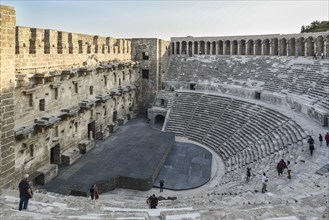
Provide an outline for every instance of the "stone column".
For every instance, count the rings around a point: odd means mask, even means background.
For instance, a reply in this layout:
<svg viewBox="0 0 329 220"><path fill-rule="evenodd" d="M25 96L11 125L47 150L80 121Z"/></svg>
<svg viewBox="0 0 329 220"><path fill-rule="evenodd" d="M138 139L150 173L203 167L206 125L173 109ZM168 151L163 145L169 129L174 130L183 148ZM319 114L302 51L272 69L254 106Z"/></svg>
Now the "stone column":
<svg viewBox="0 0 329 220"><path fill-rule="evenodd" d="M179 42L179 55L183 54L182 53L182 42Z"/></svg>
<svg viewBox="0 0 329 220"><path fill-rule="evenodd" d="M274 43L272 38L269 43L270 47L270 55L273 56L274 54L273 47L275 46L273 45Z"/></svg>
<svg viewBox="0 0 329 220"><path fill-rule="evenodd" d="M265 52L264 49L265 51L264 41L261 41L261 54L262 56L266 53Z"/></svg>
<svg viewBox="0 0 329 220"><path fill-rule="evenodd" d="M233 50L233 41L231 41L230 46L230 54L231 56L234 55Z"/></svg>
<svg viewBox="0 0 329 220"><path fill-rule="evenodd" d="M278 40L278 54L276 55L281 56L282 54L282 40L280 40L282 39Z"/></svg>
<svg viewBox="0 0 329 220"><path fill-rule="evenodd" d="M218 55L219 53L219 45L218 41L215 41L215 54Z"/></svg>
<svg viewBox="0 0 329 220"><path fill-rule="evenodd" d="M243 54L241 52L241 40L239 41L238 42L237 48L238 46L237 51L238 56L239 55Z"/></svg>
<svg viewBox="0 0 329 220"><path fill-rule="evenodd" d="M327 39L328 38L324 38L324 52L325 58L328 57L329 49L329 43Z"/></svg>
<svg viewBox="0 0 329 220"><path fill-rule="evenodd" d="M253 54L251 54L255 56L256 54L256 40L253 40Z"/></svg>
<svg viewBox="0 0 329 220"><path fill-rule="evenodd" d="M192 55L194 55L194 41L192 41L192 45L191 49L192 51Z"/></svg>
<svg viewBox="0 0 329 220"><path fill-rule="evenodd" d="M2 5L0 5L0 37L1 43L0 64L0 137L0 190L5 189L16 186L15 179L15 155L14 121L15 117L14 110L14 94L15 72L15 38L16 18L16 14L14 8Z"/></svg>
<svg viewBox="0 0 329 220"><path fill-rule="evenodd" d="M307 40L305 40L302 42L300 43L304 43L304 49L305 47L304 52L303 56L307 56L308 54L309 49L308 48L307 44Z"/></svg>
<svg viewBox="0 0 329 220"><path fill-rule="evenodd" d="M287 47L286 45L287 51L287 52L286 56L290 56L291 52L291 39L288 39L287 42Z"/></svg>

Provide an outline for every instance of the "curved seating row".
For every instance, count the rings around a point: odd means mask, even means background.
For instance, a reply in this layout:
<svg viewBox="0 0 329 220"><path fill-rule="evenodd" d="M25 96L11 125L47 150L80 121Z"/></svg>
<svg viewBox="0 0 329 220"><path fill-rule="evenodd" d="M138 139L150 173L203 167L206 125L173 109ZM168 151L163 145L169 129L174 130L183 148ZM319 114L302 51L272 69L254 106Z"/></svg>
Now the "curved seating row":
<svg viewBox="0 0 329 220"><path fill-rule="evenodd" d="M250 103L236 99L201 93L183 92L177 92L176 96L170 113L166 130L173 132L178 136L182 136L203 144L211 148L221 156L226 164L227 169L230 170L249 164L288 147L299 146L307 136L303 129L294 121L290 118L274 110L256 104Z"/></svg>

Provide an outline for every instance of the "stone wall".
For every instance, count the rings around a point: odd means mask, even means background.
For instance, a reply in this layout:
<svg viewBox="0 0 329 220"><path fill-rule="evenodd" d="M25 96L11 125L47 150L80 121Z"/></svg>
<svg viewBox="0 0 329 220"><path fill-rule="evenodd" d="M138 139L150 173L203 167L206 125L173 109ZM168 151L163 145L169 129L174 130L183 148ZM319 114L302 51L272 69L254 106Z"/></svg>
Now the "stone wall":
<svg viewBox="0 0 329 220"><path fill-rule="evenodd" d="M16 29L16 44L15 48L16 58L16 73L35 73L54 70L83 66L84 62L89 62L91 58L98 61L119 60L131 60L131 41L126 39L115 39L111 37L104 37L65 32L52 30L17 26Z"/></svg>
<svg viewBox="0 0 329 220"><path fill-rule="evenodd" d="M14 140L14 93L15 71L15 30L16 20L14 8L0 5L0 47L1 51L0 56L0 190L3 188L7 188L12 185L15 161Z"/></svg>
<svg viewBox="0 0 329 220"><path fill-rule="evenodd" d="M162 85L162 79L165 72L168 56L167 49L169 45L169 42L160 39L154 38L144 39L139 39L135 38L137 39L132 39L132 58L136 61L140 62L140 78L138 81L138 85L140 93L138 96L139 110L144 111L149 108L154 100L155 94L157 90L161 89Z"/></svg>

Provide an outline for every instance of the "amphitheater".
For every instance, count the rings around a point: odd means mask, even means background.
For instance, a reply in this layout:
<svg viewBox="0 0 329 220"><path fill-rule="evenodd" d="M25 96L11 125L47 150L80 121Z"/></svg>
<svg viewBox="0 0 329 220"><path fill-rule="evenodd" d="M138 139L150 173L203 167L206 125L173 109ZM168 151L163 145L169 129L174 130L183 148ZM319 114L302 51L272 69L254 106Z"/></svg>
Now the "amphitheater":
<svg viewBox="0 0 329 220"><path fill-rule="evenodd" d="M172 37L170 42L155 38L119 39L44 29L16 26L16 13L13 7L0 5L0 41L1 45L0 74L1 89L0 94L0 193L0 219L275 219L279 220L312 219L329 219L329 147L319 143L317 135L329 133L329 31L317 33L214 37ZM205 184L185 190L165 189L161 194L156 186L161 170L157 168L141 191L137 189L140 183L130 177L125 180L127 185L136 187L119 187L118 183L107 183L101 186L100 199L94 202L86 195L74 195L73 190L62 194L47 190L47 186L72 170L79 171L76 167L88 158L102 156L104 142L118 140L120 134L129 135L129 124L146 113L147 126L164 135L174 135L175 142L193 144L211 153L211 176ZM18 193L17 186L24 173L29 173L34 195L26 211L18 211ZM280 159L292 161L292 179L288 179L286 169L283 176L277 176L276 165ZM161 197L157 209L148 209L145 200L151 193ZM264 171L269 178L267 193L261 193L261 176ZM307 140L310 135L315 139L315 150L312 157L309 152ZM252 174L250 181L246 182L246 171L249 166ZM160 167L166 167L165 158L160 160ZM91 162L102 164L100 160ZM61 184L71 184L64 180Z"/></svg>

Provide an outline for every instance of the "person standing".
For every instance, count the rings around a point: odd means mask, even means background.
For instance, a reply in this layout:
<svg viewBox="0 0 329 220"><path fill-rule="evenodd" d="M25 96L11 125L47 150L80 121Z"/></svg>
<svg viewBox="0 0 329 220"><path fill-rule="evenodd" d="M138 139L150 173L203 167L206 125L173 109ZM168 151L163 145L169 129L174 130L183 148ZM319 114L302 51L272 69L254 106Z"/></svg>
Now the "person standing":
<svg viewBox="0 0 329 220"><path fill-rule="evenodd" d="M91 200L97 200L99 198L99 194L98 189L96 185L97 184L93 184L90 189L90 192Z"/></svg>
<svg viewBox="0 0 329 220"><path fill-rule="evenodd" d="M329 147L329 133L327 131L327 135L326 133L325 137L327 147Z"/></svg>
<svg viewBox="0 0 329 220"><path fill-rule="evenodd" d="M314 147L314 140L310 135L308 140L309 148L311 156L313 155Z"/></svg>
<svg viewBox="0 0 329 220"><path fill-rule="evenodd" d="M288 179L291 179L291 166L290 161L287 161L286 168L287 166L288 174Z"/></svg>
<svg viewBox="0 0 329 220"><path fill-rule="evenodd" d="M267 187L268 177L267 177L265 172L263 172L262 181L262 193L268 192L267 191Z"/></svg>
<svg viewBox="0 0 329 220"><path fill-rule="evenodd" d="M29 184L28 179L29 175L27 174L25 174L22 180L19 184L18 186L20 195L19 210L20 212L23 209L27 210L29 198L32 198L33 196L31 188Z"/></svg>
<svg viewBox="0 0 329 220"><path fill-rule="evenodd" d="M286 164L282 158L278 164L277 165L277 169L279 177L281 174L282 176L283 171L286 167Z"/></svg>
<svg viewBox="0 0 329 220"><path fill-rule="evenodd" d="M163 192L164 182L164 180L162 179L159 181L160 185L160 192Z"/></svg>
<svg viewBox="0 0 329 220"><path fill-rule="evenodd" d="M249 182L251 175L251 168L249 167L247 168L246 177L246 181Z"/></svg>
<svg viewBox="0 0 329 220"><path fill-rule="evenodd" d="M319 136L320 148L322 146L323 138L321 134L319 134Z"/></svg>

